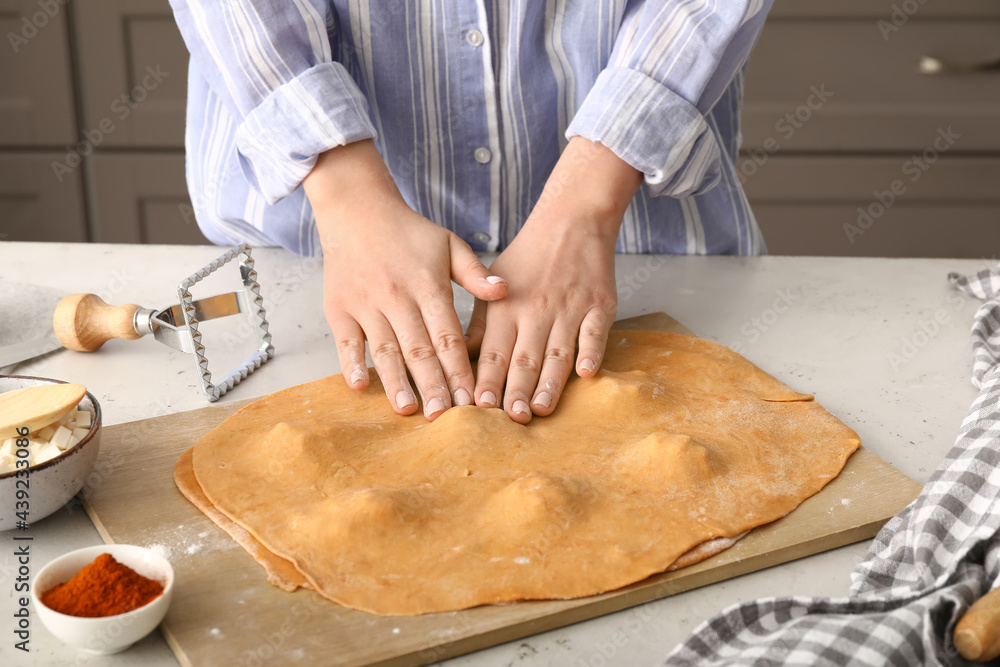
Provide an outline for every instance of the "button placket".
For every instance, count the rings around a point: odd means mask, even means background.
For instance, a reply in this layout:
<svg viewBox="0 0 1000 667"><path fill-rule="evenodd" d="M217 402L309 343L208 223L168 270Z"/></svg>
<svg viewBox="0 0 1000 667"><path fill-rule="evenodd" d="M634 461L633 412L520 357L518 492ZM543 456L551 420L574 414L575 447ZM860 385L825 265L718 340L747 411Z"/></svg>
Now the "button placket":
<svg viewBox="0 0 1000 667"><path fill-rule="evenodd" d="M481 222L474 224L470 241L474 242L477 250L490 250L498 238L499 200L496 183L499 179L498 165L501 159L494 159L499 153L497 107L491 52L487 42L488 30L485 9L482 2L476 2L475 16L462 16L462 22L467 27L462 34L468 45L474 49L482 64L484 80L485 95L486 133L467 145L475 162L486 169L473 168L477 179L488 175L490 198ZM480 230L473 230L481 224Z"/></svg>

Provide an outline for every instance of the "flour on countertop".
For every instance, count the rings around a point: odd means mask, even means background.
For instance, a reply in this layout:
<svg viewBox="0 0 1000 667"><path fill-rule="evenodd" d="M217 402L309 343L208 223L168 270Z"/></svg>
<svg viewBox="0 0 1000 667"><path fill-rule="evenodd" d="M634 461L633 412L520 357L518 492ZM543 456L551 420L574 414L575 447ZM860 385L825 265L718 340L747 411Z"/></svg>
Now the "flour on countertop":
<svg viewBox="0 0 1000 667"><path fill-rule="evenodd" d="M152 544L147 546L151 551L164 558L169 560L172 552L171 548L165 545L161 544Z"/></svg>
<svg viewBox="0 0 1000 667"><path fill-rule="evenodd" d="M239 544L222 530L205 530L195 533L191 529L185 534L184 525L179 525L174 529L167 531L161 526L154 525L147 528L142 535L135 543L141 546L145 546L166 559L180 558L218 551L239 548Z"/></svg>

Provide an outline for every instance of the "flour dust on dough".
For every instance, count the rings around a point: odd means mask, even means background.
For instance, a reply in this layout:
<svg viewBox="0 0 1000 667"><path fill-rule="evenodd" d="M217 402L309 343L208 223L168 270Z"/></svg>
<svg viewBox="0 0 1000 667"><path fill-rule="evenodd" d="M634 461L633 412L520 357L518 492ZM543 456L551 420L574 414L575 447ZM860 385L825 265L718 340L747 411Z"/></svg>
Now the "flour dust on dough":
<svg viewBox="0 0 1000 667"><path fill-rule="evenodd" d="M198 506L247 538L240 541L267 569L271 582L288 589L305 584L337 603L379 614L421 614L517 600L575 598L612 590L716 553L753 527L779 519L834 478L860 444L857 435L806 394L797 393L724 346L690 336L646 331L612 331L601 371L592 379L571 378L555 413L520 426L499 409L454 407L429 424L419 416L401 417L392 412L374 375L367 391L350 391L339 375L279 391L243 408L202 438L177 467L178 484Z"/></svg>

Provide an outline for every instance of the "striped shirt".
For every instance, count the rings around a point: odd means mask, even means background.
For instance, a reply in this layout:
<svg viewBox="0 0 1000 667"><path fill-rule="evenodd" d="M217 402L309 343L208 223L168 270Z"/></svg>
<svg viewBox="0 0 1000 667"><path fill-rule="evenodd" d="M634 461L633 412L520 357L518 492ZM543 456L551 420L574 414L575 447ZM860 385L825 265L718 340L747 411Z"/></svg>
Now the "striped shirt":
<svg viewBox="0 0 1000 667"><path fill-rule="evenodd" d="M772 0L384 0L170 0L181 32L191 53L186 139L188 184L198 224L213 243L280 245L302 255L320 254L316 225L301 183L323 150L372 137L407 203L421 214L461 236L476 250L503 250L525 222L568 138L579 135L603 144L644 174L644 183L627 209L617 244L620 253L757 254L765 247L734 168L740 142L739 117L745 63Z"/></svg>

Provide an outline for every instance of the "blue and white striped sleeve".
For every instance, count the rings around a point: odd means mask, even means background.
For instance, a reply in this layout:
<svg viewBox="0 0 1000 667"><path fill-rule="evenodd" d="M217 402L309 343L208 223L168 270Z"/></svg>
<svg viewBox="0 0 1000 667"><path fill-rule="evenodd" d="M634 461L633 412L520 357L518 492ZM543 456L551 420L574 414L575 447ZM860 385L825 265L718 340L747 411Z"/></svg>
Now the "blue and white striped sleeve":
<svg viewBox="0 0 1000 667"><path fill-rule="evenodd" d="M294 191L311 170L319 154L338 145L376 137L366 99L344 66L332 58L330 35L338 26L329 0L170 0L176 21L192 57L192 61L218 96L225 100L238 125L235 136L240 159L247 180L272 204Z"/></svg>
<svg viewBox="0 0 1000 667"><path fill-rule="evenodd" d="M651 194L679 197L705 192L719 181L721 152L704 116L715 104L744 63L762 27L772 0L635 0L627 5L608 66L602 71L567 129L567 137L579 135L603 144L645 175Z"/></svg>

